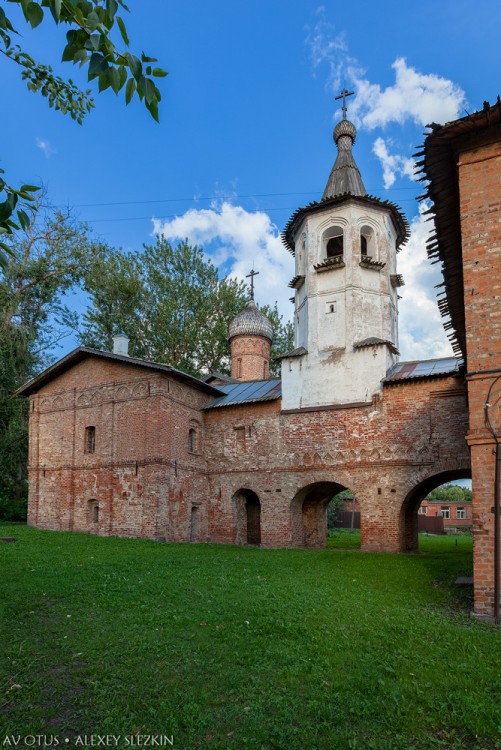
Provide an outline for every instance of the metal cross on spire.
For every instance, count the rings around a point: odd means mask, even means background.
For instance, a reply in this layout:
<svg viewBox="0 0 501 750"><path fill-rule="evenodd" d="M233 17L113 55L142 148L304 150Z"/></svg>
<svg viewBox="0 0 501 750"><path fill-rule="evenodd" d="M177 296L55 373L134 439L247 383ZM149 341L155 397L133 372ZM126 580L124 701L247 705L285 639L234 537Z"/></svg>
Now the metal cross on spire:
<svg viewBox="0 0 501 750"><path fill-rule="evenodd" d="M335 100L339 100L342 99L343 101L342 109L343 115L343 120L347 119L346 115L347 111L346 102L346 98L349 96L354 95L354 91L350 92L345 88L343 88L343 89L340 94L340 95L335 97Z"/></svg>
<svg viewBox="0 0 501 750"><path fill-rule="evenodd" d="M250 299L254 301L254 276L259 274L259 272L255 272L253 268L252 271L245 277L251 279L250 284Z"/></svg>

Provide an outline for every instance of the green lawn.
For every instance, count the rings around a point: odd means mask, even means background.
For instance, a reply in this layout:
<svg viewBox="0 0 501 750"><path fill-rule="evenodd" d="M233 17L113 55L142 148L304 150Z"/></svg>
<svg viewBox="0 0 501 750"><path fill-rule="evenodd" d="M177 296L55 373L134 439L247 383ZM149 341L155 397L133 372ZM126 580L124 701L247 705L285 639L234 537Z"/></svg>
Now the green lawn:
<svg viewBox="0 0 501 750"><path fill-rule="evenodd" d="M16 543L0 543L2 610L0 748L6 735L57 735L62 747L75 747L84 735L120 735L120 748L131 734L174 736L174 748L313 750L406 750L410 748L501 748L501 630L469 618L470 600L451 585L457 576L471 574L471 540L467 537L423 537L420 555L376 555L351 549L301 550L264 550L229 546L173 544L38 531L21 526L1 526L0 535L16 537ZM339 546L350 547L355 538L345 532Z"/></svg>

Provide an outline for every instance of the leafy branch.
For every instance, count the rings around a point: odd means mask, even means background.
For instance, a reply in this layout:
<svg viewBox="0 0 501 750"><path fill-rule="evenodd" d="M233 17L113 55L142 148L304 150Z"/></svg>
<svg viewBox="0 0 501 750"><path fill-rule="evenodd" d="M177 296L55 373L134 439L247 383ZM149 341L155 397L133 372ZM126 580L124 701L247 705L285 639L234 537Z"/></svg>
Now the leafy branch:
<svg viewBox="0 0 501 750"><path fill-rule="evenodd" d="M140 58L128 51L129 39L123 18L117 14L120 8L128 13L127 5L121 0L7 0L20 6L27 22L33 29L40 25L48 12L56 24L66 24L72 27L66 34L66 45L63 50L62 61L87 67L88 81L97 80L99 93L110 87L117 95L125 86L125 101L128 105L136 94L153 118L158 122L158 110L161 94L154 80L168 75L163 69L151 65L158 61L142 52ZM20 36L4 11L0 6L0 45L3 44L2 54L22 68L22 79L26 81L28 89L47 98L50 107L70 116L80 124L94 106L89 90L83 92L69 79L65 80L54 74L50 66L37 62L17 44L12 44L11 35ZM2 240L18 228L26 229L28 217L23 207L16 208L20 200L26 206L33 201L37 186L24 185L17 190L8 185L2 176L4 170L0 170L0 224L0 267L6 267L10 247ZM118 50L110 36L115 27L119 30L120 37L127 49L123 51Z"/></svg>

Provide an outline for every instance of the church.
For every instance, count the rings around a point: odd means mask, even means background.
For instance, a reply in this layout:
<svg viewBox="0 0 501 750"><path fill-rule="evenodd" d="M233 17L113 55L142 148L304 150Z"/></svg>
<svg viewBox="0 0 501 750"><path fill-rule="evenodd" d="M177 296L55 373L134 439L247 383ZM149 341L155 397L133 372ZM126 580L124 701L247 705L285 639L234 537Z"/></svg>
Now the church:
<svg viewBox="0 0 501 750"><path fill-rule="evenodd" d="M201 380L165 364L129 357L126 336L117 335L113 353L79 347L19 389L18 395L30 398L29 477L29 524L41 528L176 541L315 548L325 545L327 505L336 493L348 487L356 496L361 514L361 548L366 551L405 552L418 550L417 511L427 492L446 481L473 476L473 519L475 539L475 610L478 616L499 617L499 512L491 514L495 481L497 437L484 427L485 395L501 372L501 346L499 305L501 242L500 218L501 108L499 103L453 123L433 127L424 145L422 166L429 184L436 229L428 251L437 254L444 268L445 298L441 307L450 315L457 358L408 362L399 361L398 326L398 289L405 283L397 268L397 254L408 238L408 224L396 205L368 195L353 153L357 130L345 115L333 130L337 154L321 199L295 211L283 232L284 251L295 257L295 273L289 285L293 291L295 348L281 356L281 378L269 377L272 326L252 299L230 324L231 377L214 372ZM482 193L485 180L493 200Z"/></svg>

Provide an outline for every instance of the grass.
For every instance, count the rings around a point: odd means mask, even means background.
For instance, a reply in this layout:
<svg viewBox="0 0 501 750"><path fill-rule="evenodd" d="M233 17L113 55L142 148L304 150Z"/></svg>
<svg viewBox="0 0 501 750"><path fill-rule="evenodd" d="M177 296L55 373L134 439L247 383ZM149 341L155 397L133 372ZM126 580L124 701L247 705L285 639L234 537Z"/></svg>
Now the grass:
<svg viewBox="0 0 501 750"><path fill-rule="evenodd" d="M452 587L456 576L471 574L471 539L464 537L423 537L421 555L376 555L350 549L302 550L264 550L229 546L174 544L39 531L16 525L1 528L1 536L15 536L16 543L0 544L2 617L0 746L6 735L57 735L62 746L76 746L83 735L120 734L120 748L132 733L173 736L175 748L328 750L501 749L501 631L469 618L470 601ZM357 538L344 531L340 546L350 546Z"/></svg>

